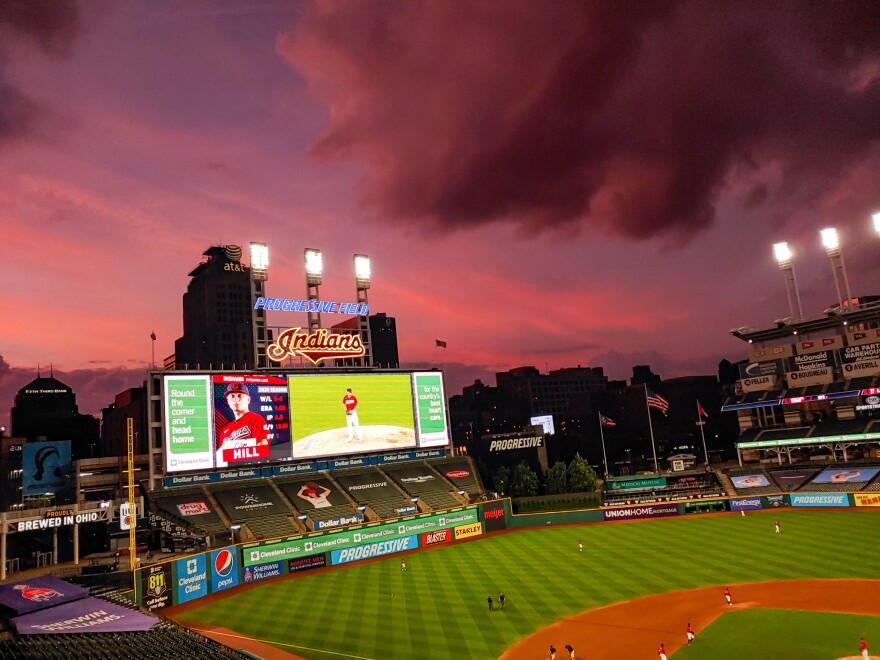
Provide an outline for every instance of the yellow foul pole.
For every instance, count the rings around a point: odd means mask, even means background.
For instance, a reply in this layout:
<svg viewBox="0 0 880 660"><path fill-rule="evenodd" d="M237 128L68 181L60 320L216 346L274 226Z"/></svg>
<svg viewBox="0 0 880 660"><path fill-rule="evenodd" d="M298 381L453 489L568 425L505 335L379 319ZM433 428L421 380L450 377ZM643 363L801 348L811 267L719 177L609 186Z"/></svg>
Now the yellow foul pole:
<svg viewBox="0 0 880 660"><path fill-rule="evenodd" d="M133 420L130 416L127 420L127 448L128 470L128 493L129 515L130 524L129 527L129 548L130 568L133 574L133 580L136 580L135 570L137 562L136 545L136 510L134 480L134 443Z"/></svg>

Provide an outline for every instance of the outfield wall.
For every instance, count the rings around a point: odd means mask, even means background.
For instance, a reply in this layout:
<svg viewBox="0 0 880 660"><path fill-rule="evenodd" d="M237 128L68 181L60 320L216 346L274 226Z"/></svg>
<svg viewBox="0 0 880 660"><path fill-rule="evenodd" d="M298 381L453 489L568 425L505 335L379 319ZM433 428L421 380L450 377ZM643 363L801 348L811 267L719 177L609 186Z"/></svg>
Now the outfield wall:
<svg viewBox="0 0 880 660"><path fill-rule="evenodd" d="M340 530L311 533L230 546L157 563L137 570L135 580L135 600L144 607L152 610L185 603L239 585L330 566L340 565L478 536L484 534L483 505L473 505L436 512L353 526ZM507 511L502 507L495 510L490 504L488 526L492 531L503 529Z"/></svg>
<svg viewBox="0 0 880 660"><path fill-rule="evenodd" d="M151 610L181 604L243 584L326 567L341 565L470 538L507 529L664 518L719 511L747 511L789 507L874 507L880 510L880 493L783 493L775 495L742 496L540 513L513 514L510 499L495 500L464 507L353 526L345 529L291 536L230 546L153 564L136 570L136 602Z"/></svg>

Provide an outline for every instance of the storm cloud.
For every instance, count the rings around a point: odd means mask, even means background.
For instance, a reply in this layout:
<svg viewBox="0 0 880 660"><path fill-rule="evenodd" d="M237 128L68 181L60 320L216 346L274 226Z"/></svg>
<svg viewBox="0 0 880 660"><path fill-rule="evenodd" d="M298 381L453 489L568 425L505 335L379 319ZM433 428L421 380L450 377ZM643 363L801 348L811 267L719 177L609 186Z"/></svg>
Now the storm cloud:
<svg viewBox="0 0 880 660"><path fill-rule="evenodd" d="M0 4L0 141L22 138L30 134L43 111L39 104L21 92L9 78L8 71L11 61L16 57L27 57L32 55L35 49L50 57L60 58L68 55L74 39L80 27L80 14L76 3L72 0L8 0Z"/></svg>
<svg viewBox="0 0 880 660"><path fill-rule="evenodd" d="M558 1L550 4L530 1L427 2L312 2L301 26L278 40L278 49L330 106L327 128L311 148L318 157L364 163L360 201L382 219L436 228L458 228L499 222L520 224L526 230L557 228L586 229L636 239L664 235L686 238L712 225L717 199L734 178L747 182L743 205L746 210L784 199L805 203L831 193L851 169L876 155L880 128L880 13L875 2L611 2ZM775 173L772 188L760 178L768 167Z"/></svg>

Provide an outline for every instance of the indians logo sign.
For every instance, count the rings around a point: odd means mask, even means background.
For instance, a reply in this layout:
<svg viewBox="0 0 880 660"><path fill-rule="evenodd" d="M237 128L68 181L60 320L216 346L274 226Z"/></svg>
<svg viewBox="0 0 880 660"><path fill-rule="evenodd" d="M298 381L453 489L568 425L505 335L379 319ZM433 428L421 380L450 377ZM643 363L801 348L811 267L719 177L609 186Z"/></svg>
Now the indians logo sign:
<svg viewBox="0 0 880 660"><path fill-rule="evenodd" d="M20 591L23 598L35 602L43 602L53 599L51 598L61 597L62 593L50 588L32 587L22 584L20 585L15 585L13 589Z"/></svg>
<svg viewBox="0 0 880 660"><path fill-rule="evenodd" d="M326 329L320 329L310 334L301 333L299 328L290 328L280 333L275 342L266 348L266 357L275 362L280 362L289 357L301 356L308 360L315 365L327 359L342 358L357 358L365 356L365 349L359 334L347 334L331 333Z"/></svg>

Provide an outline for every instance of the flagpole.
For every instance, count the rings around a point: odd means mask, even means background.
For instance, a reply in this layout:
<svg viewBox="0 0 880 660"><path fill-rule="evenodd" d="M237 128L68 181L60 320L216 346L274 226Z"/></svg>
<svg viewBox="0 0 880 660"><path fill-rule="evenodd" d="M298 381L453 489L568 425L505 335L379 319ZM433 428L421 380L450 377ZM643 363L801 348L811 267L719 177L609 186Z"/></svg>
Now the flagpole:
<svg viewBox="0 0 880 660"><path fill-rule="evenodd" d="M654 462L655 472L659 474L658 462L657 461L656 449L653 431L653 427L650 412L650 407L648 404L647 385L648 384L644 383L646 406L647 413L649 422L649 427L652 447Z"/></svg>
<svg viewBox="0 0 880 660"><path fill-rule="evenodd" d="M609 473L607 463L607 458L604 440L604 433L602 421L602 416L601 411L598 411L599 417L599 423L601 440L603 453L603 457L605 469L605 479L608 480Z"/></svg>
<svg viewBox="0 0 880 660"><path fill-rule="evenodd" d="M704 450L704 454L707 467L708 467L709 463L705 435L704 430L705 422L700 412L701 407L697 399L697 404L698 420L697 424L700 428Z"/></svg>

